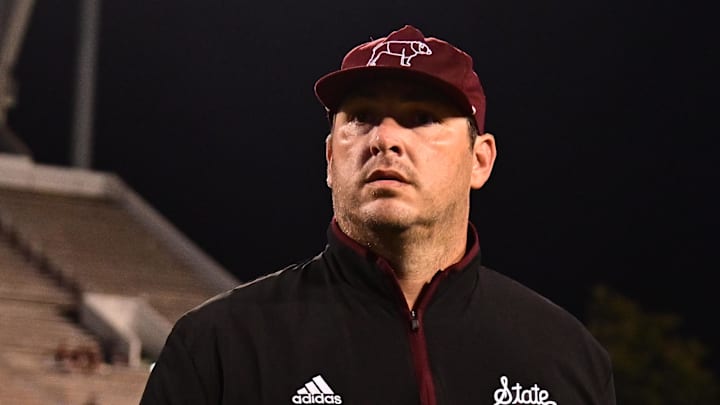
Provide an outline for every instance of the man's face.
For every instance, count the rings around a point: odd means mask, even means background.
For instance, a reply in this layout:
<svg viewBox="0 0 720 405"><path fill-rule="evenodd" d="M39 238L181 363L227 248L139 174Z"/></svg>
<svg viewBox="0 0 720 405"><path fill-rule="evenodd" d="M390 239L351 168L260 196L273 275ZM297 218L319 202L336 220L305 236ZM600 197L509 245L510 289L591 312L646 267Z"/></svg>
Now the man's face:
<svg viewBox="0 0 720 405"><path fill-rule="evenodd" d="M479 170L478 159L488 158L478 155L478 149L492 149L489 167L494 159L494 141L489 134L479 136L474 145L471 139L468 121L445 97L418 84L410 82L387 81L370 84L351 94L343 103L335 116L331 134L327 142L327 181L332 190L334 212L340 224L364 225L377 228L402 230L417 225L427 227L450 220L467 221L469 212L469 193L471 188L479 188L486 180L490 170L486 161L484 171ZM485 145L478 148L478 142Z"/></svg>

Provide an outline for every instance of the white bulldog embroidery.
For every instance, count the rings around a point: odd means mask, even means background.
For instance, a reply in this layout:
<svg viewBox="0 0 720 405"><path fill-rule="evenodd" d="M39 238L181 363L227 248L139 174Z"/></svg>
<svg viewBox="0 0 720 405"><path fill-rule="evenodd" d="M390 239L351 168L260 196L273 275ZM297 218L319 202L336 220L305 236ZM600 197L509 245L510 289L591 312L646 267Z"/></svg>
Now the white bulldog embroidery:
<svg viewBox="0 0 720 405"><path fill-rule="evenodd" d="M411 66L411 59L419 55L431 55L432 52L428 45L420 41L398 41L393 40L380 43L374 47L371 57L366 66L375 66L379 58L383 55L388 55L395 56L400 58L400 65L408 67Z"/></svg>

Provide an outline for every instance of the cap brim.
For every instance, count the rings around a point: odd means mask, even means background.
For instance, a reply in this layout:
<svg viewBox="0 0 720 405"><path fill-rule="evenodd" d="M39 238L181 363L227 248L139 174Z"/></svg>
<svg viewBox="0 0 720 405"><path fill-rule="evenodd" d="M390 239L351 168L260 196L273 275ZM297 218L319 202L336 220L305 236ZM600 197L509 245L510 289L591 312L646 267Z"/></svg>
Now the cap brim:
<svg viewBox="0 0 720 405"><path fill-rule="evenodd" d="M364 84L370 82L385 79L414 80L438 90L447 96L468 116L474 115L473 107L462 92L454 86L434 76L421 72L399 67L377 66L363 66L332 72L322 77L315 83L314 90L317 98L329 111L336 112L345 98L352 92Z"/></svg>

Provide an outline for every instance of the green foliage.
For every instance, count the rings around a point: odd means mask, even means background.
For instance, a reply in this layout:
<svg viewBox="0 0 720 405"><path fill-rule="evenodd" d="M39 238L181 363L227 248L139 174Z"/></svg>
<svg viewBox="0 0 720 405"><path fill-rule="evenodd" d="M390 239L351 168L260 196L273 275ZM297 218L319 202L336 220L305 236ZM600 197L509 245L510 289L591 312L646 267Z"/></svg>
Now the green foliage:
<svg viewBox="0 0 720 405"><path fill-rule="evenodd" d="M589 330L609 352L613 363L618 404L641 405L720 404L720 390L717 377L703 365L709 350L700 342L695 339L680 336L678 330L682 320L676 314L661 314L644 312L636 303L605 286L596 286L593 290L587 320Z"/></svg>

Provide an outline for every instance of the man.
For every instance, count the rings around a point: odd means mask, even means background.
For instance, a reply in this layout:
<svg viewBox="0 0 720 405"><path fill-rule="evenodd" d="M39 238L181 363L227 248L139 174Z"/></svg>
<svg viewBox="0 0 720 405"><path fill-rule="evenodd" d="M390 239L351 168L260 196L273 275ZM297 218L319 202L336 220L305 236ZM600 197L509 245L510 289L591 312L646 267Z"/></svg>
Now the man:
<svg viewBox="0 0 720 405"><path fill-rule="evenodd" d="M319 101L327 108L331 131L326 140L327 182L332 191L334 215L329 227L327 248L315 257L229 291L190 311L177 322L149 379L141 404L358 404L431 405L536 404L548 405L615 404L614 387L609 355L573 316L539 295L481 264L477 232L469 221L470 191L482 187L489 177L497 153L493 135L484 132L485 97L470 56L445 41L425 35L408 25L387 36L355 47L345 57L340 69L321 78L314 87Z"/></svg>

